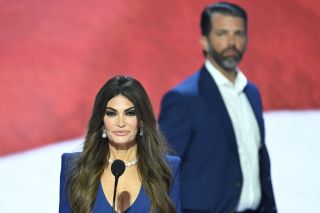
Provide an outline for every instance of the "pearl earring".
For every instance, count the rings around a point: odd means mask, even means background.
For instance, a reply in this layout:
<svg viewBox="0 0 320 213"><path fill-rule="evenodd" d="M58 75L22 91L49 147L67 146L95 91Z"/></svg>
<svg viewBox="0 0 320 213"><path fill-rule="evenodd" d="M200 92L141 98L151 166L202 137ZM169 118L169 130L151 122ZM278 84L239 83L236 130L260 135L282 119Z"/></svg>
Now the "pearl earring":
<svg viewBox="0 0 320 213"><path fill-rule="evenodd" d="M102 138L107 138L107 131L104 126L103 129Z"/></svg>

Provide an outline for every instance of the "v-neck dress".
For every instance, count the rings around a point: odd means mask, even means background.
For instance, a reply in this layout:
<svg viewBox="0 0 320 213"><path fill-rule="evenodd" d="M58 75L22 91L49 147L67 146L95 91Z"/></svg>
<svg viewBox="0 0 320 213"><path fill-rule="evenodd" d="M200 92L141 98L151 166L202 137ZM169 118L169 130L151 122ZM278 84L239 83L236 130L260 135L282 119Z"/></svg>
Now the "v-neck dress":
<svg viewBox="0 0 320 213"><path fill-rule="evenodd" d="M128 209L127 209L122 213L137 213L150 212L151 204L151 202L146 192L145 191L143 186L141 186L140 190L136 199L131 205ZM92 212L93 213L108 212L112 212L112 207L111 205L106 198L105 194L104 194L102 186L100 181L96 198Z"/></svg>
<svg viewBox="0 0 320 213"><path fill-rule="evenodd" d="M60 192L59 209L59 213L72 213L68 197L67 188L68 186L66 181L71 167L72 161L79 153L64 153L62 156L61 170L60 175ZM180 158L176 156L167 155L166 159L172 171L173 177L170 190L169 195L177 210L177 213L181 213L180 198ZM143 186L141 186L139 193L135 201L131 205L124 213L149 213L151 206L151 201ZM111 204L107 200L102 188L101 182L99 182L97 194L93 206L92 213L112 213L112 208Z"/></svg>

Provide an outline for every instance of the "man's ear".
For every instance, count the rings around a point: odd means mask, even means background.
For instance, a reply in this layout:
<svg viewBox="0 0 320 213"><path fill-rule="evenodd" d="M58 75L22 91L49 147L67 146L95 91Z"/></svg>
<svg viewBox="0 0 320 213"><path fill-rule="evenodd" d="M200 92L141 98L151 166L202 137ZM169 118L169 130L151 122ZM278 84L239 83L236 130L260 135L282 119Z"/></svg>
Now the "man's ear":
<svg viewBox="0 0 320 213"><path fill-rule="evenodd" d="M201 46L204 51L207 52L209 51L209 45L208 38L207 37L202 35L199 40Z"/></svg>

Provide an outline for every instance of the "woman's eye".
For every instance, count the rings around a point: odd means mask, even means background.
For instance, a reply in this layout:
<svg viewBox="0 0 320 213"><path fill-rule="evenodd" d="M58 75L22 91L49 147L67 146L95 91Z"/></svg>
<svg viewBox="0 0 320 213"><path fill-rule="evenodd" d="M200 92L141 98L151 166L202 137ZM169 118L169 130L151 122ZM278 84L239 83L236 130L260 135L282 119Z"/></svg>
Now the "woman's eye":
<svg viewBox="0 0 320 213"><path fill-rule="evenodd" d="M131 111L127 111L125 114L125 115L130 116L135 116L136 114L134 110L129 110Z"/></svg>
<svg viewBox="0 0 320 213"><path fill-rule="evenodd" d="M106 110L106 113L105 113L108 117L112 117L116 115L116 113L115 112Z"/></svg>

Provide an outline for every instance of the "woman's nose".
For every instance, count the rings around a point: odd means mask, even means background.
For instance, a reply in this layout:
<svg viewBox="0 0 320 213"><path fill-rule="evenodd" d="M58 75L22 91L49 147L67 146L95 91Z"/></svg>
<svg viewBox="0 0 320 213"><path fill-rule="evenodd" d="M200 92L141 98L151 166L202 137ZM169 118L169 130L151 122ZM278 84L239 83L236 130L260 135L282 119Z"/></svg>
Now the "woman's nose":
<svg viewBox="0 0 320 213"><path fill-rule="evenodd" d="M116 125L120 127L124 127L126 124L124 116L119 116L117 120L117 121Z"/></svg>

